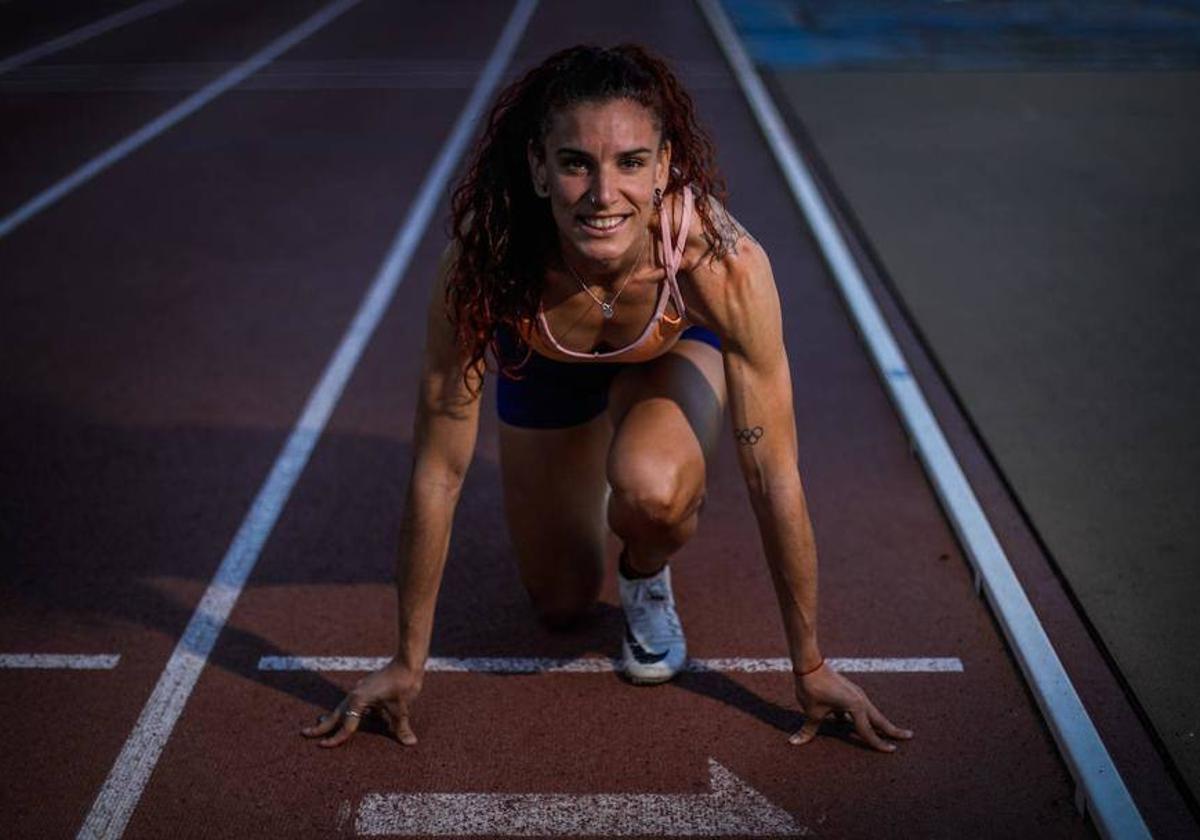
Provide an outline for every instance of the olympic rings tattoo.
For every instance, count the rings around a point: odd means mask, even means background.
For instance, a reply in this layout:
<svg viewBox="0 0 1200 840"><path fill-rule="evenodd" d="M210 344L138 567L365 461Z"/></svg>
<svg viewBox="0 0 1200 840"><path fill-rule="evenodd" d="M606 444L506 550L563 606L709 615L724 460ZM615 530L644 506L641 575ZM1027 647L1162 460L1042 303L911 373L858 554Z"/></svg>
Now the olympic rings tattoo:
<svg viewBox="0 0 1200 840"><path fill-rule="evenodd" d="M735 429L735 437L740 444L752 446L758 443L764 435L764 429L760 425L755 427L742 429Z"/></svg>

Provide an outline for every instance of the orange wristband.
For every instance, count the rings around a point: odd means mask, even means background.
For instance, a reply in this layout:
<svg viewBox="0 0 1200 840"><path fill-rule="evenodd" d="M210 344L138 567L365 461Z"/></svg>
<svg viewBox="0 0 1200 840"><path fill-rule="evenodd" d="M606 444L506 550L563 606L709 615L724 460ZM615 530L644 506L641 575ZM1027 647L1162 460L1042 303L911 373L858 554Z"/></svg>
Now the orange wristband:
<svg viewBox="0 0 1200 840"><path fill-rule="evenodd" d="M823 656L818 665L809 670L800 673L798 676L805 676L809 674L813 673L821 668L825 663L825 659Z"/></svg>

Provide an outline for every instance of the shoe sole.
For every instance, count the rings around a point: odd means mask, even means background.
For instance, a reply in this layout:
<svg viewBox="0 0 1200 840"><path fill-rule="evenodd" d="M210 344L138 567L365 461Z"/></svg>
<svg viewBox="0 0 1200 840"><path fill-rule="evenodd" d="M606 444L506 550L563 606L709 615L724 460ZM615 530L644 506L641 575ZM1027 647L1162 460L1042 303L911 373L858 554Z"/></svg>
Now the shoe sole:
<svg viewBox="0 0 1200 840"><path fill-rule="evenodd" d="M672 680L678 674L673 674L663 677L649 678L636 676L628 672L624 672L623 675L627 681L636 686L651 686L664 684Z"/></svg>
<svg viewBox="0 0 1200 840"><path fill-rule="evenodd" d="M622 676L631 683L641 686L659 685L670 681L685 669L687 660L686 655L680 665L675 671L658 675L639 675L630 670L630 664L636 662L624 642L622 648L623 659L622 664Z"/></svg>

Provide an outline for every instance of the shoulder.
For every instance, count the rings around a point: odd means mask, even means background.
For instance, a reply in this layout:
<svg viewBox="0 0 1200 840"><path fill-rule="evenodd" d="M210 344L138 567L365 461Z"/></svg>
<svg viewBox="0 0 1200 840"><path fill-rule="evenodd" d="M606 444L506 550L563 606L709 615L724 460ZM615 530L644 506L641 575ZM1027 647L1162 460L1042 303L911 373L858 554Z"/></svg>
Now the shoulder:
<svg viewBox="0 0 1200 840"><path fill-rule="evenodd" d="M778 309L776 289L768 255L761 245L720 202L709 196L695 196L696 211L692 214L682 267L690 281L687 285L705 320L725 337L733 339ZM712 225L705 226L700 208L701 202ZM675 196L675 200L682 206L682 196ZM679 211L675 209L674 218L679 219Z"/></svg>
<svg viewBox="0 0 1200 840"><path fill-rule="evenodd" d="M767 261L767 256L761 245L724 205L711 196L693 195L694 210L689 221L682 270L690 275L712 273L740 275L748 271L752 273ZM672 196L671 216L677 225L681 221L683 197L680 193ZM711 224L705 224L705 217Z"/></svg>

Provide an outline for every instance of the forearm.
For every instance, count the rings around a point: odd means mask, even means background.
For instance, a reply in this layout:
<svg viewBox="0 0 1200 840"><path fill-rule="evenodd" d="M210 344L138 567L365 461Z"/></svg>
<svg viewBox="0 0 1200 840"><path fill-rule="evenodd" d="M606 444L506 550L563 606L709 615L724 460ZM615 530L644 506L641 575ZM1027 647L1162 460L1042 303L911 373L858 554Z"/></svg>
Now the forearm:
<svg viewBox="0 0 1200 840"><path fill-rule="evenodd" d="M398 612L396 662L413 670L422 671L428 656L436 603L447 557L454 513L473 454L477 435L483 366L471 366L446 312L446 282L454 254L447 249L428 306L426 343L412 437L413 459L401 521L395 571Z"/></svg>
<svg viewBox="0 0 1200 840"><path fill-rule="evenodd" d="M789 363L783 341L782 312L770 265L765 253L753 239L743 235L725 257L692 279L703 286L707 273L715 290L713 320L720 328L729 405L740 466L752 502L780 607L794 668L799 672L816 667L821 659L817 638L817 562L814 539L798 469L798 446Z"/></svg>
<svg viewBox="0 0 1200 840"><path fill-rule="evenodd" d="M440 477L415 467L409 485L405 508L401 523L395 573L398 609L398 629L397 660L411 668L422 669L428 656L436 602L448 552L453 517L461 486L461 479Z"/></svg>
<svg viewBox="0 0 1200 840"><path fill-rule="evenodd" d="M776 592L794 669L798 673L812 669L821 661L817 631L818 609L818 567L814 536L798 471L791 470L763 484L763 491L752 494L752 502L758 523L764 550Z"/></svg>

